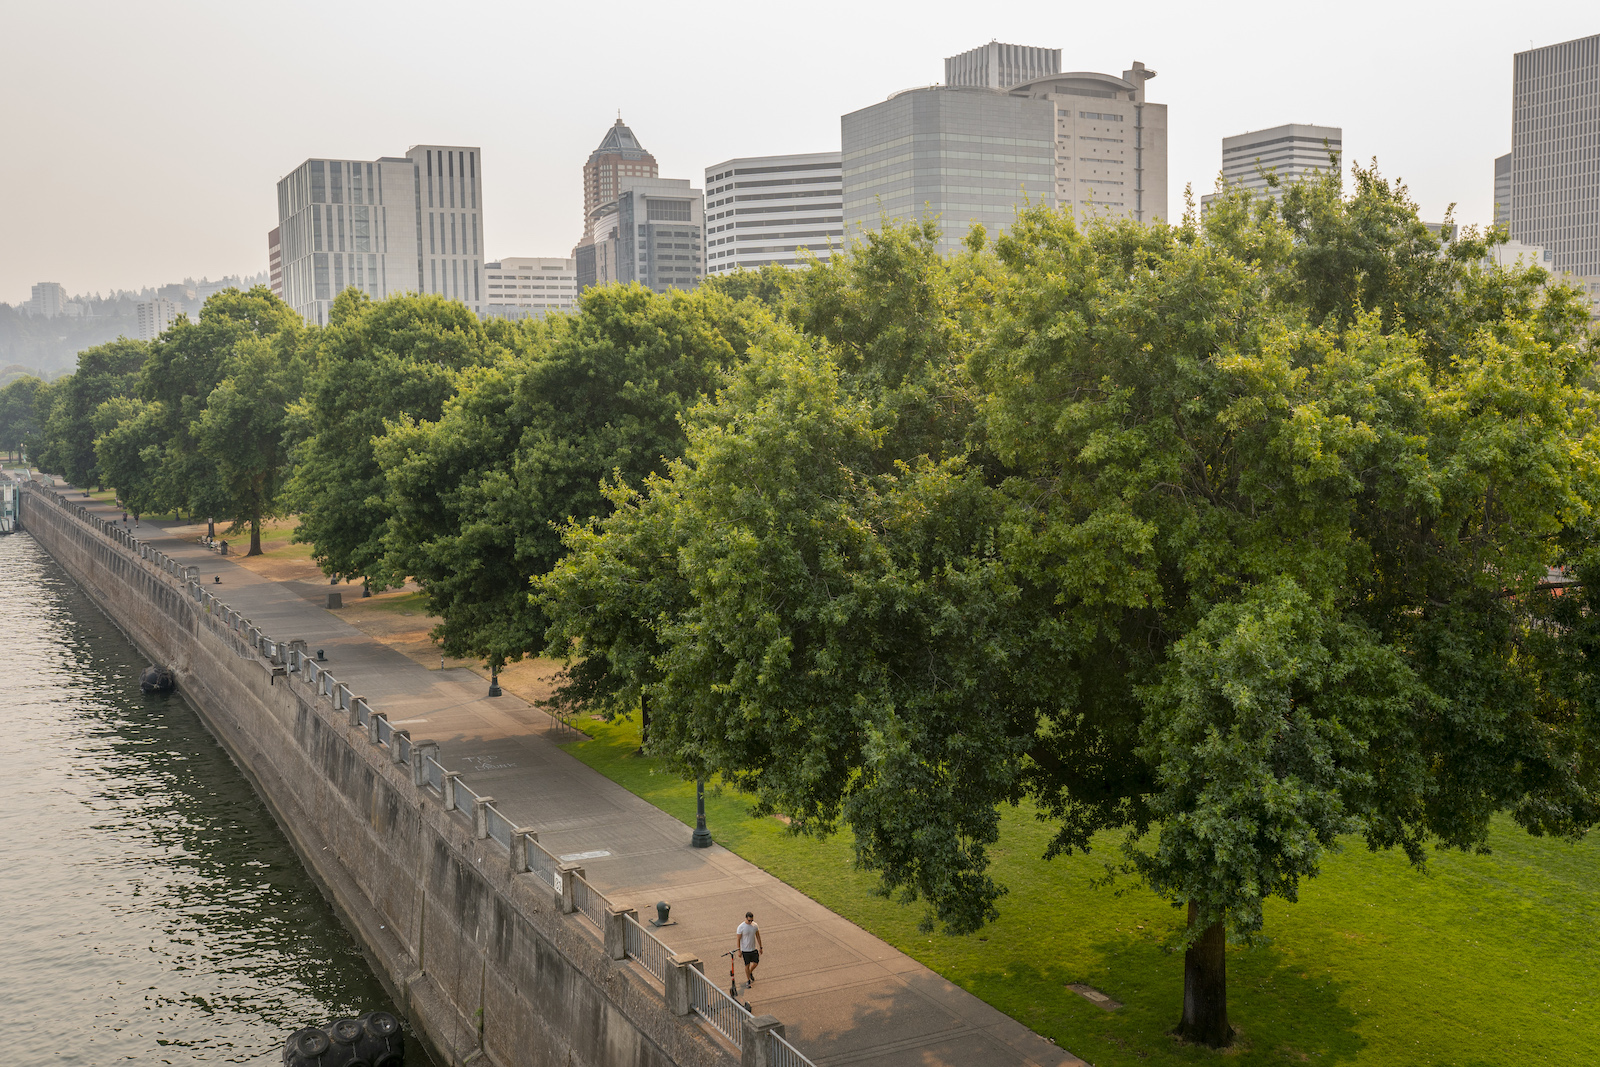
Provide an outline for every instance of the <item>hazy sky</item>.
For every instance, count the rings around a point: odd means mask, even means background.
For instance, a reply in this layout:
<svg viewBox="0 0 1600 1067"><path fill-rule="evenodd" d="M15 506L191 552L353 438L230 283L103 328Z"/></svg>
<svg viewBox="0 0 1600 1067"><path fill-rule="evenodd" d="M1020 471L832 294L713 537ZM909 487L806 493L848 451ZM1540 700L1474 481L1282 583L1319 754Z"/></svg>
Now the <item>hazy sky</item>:
<svg viewBox="0 0 1600 1067"><path fill-rule="evenodd" d="M903 88L940 81L944 57L992 40L1062 49L1064 69L1119 73L1137 58L1158 72L1149 98L1169 105L1171 215L1181 213L1184 183L1209 191L1220 164L1220 137L1291 121L1342 126L1348 159L1377 158L1384 173L1405 178L1428 219L1456 202L1458 221L1485 222L1492 214L1492 158L1510 149L1510 77L1513 52L1600 32L1600 13L1585 3L1350 2L1342 4L1145 2L1126 4L830 1L773 4L519 3L93 2L9 3L0 17L0 76L6 158L0 176L0 302L20 303L35 280L59 281L74 294L265 269L265 234L276 222L275 181L309 156L371 159L423 143L481 146L487 256L566 255L581 231L580 166L619 111L668 176L702 180L704 166L731 156L838 149L840 116Z"/></svg>

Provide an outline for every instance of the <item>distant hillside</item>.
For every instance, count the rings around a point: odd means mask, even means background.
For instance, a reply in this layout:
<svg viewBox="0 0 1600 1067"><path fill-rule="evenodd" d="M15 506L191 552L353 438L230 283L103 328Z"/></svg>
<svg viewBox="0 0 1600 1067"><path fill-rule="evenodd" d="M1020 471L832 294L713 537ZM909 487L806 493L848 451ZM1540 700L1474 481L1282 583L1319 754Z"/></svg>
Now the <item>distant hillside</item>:
<svg viewBox="0 0 1600 1067"><path fill-rule="evenodd" d="M79 351L126 336L137 337L137 303L160 295L172 300L194 319L207 296L226 287L247 288L267 281L265 272L249 277L232 276L212 281L187 279L181 283L135 292L122 290L105 299L95 294L74 296L70 300L84 310L77 316L62 315L48 319L28 314L22 307L0 303L0 377L16 369L26 369L49 378L74 369Z"/></svg>

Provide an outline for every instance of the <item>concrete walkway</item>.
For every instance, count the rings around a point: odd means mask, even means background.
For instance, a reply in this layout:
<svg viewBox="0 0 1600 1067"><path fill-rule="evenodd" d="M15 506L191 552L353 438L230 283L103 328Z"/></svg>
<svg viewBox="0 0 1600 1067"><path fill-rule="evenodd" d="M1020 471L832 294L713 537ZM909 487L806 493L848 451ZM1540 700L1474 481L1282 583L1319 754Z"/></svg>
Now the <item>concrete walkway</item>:
<svg viewBox="0 0 1600 1067"><path fill-rule="evenodd" d="M512 823L537 829L542 846L585 867L587 878L616 905L635 907L643 919L653 914L656 900L669 900L676 924L659 932L675 951L697 953L712 979L724 970L735 927L747 910L755 912L767 949L755 986L740 993L756 1012L783 1020L790 1041L821 1067L863 1064L902 1067L1069 1067L1083 1062L798 891L721 847L692 849L689 828L556 747L576 736L547 715L509 694L490 700L483 679L466 670L430 670L353 628L324 606L328 584L269 580L147 522L134 533L180 562L197 564L206 587L277 640L305 639L312 650L325 649L329 671L415 739L439 741L443 766L461 773L475 793L488 793ZM90 506L105 518L120 519L109 506Z"/></svg>

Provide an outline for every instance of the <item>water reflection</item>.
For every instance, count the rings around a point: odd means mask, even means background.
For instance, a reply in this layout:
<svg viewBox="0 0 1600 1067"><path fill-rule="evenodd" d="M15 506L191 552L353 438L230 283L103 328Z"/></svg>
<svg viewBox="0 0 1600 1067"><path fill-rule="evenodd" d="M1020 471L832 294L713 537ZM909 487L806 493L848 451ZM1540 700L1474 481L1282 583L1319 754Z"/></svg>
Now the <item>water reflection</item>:
<svg viewBox="0 0 1600 1067"><path fill-rule="evenodd" d="M26 534L0 538L0 712L7 732L0 750L0 871L0 947L1 1061L17 1064L277 1063L283 1038L301 1026L337 1015L394 1007L264 807L229 758L178 696L144 696L137 687L140 654ZM426 1064L421 1050L408 1040L408 1063Z"/></svg>

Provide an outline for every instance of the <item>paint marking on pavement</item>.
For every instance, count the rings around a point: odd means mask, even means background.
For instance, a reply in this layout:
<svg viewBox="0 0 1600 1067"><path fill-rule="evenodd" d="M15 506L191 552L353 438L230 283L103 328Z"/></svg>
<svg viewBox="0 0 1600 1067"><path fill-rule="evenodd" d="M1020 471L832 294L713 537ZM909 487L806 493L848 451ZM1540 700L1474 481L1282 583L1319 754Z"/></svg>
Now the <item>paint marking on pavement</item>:
<svg viewBox="0 0 1600 1067"><path fill-rule="evenodd" d="M599 850L597 851L588 851L562 855L558 858L564 862L572 862L576 861L602 858L610 856L611 852L607 850Z"/></svg>

